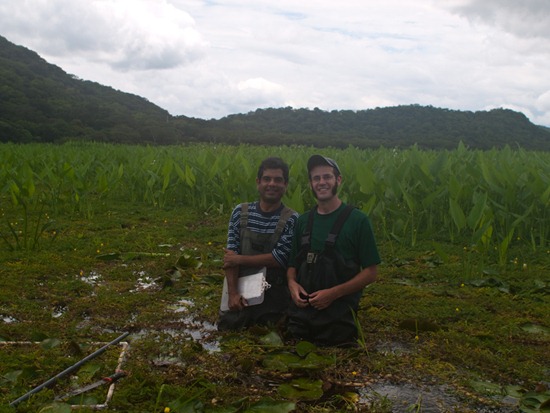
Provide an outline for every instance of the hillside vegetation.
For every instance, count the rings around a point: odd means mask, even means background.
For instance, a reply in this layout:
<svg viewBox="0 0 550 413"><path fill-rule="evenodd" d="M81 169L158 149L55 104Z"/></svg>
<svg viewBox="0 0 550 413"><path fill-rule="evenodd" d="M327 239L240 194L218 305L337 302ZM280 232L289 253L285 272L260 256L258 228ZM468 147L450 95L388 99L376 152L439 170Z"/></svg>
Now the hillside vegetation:
<svg viewBox="0 0 550 413"><path fill-rule="evenodd" d="M37 53L12 43L0 36L0 142L38 142L57 143L69 140L82 140L142 144L175 144L185 142L245 143L271 145L301 145L368 148L385 147L408 147L416 145L422 148L439 149L456 148L460 141L472 149L501 148L507 146L536 150L550 150L550 129L532 124L523 113L505 109L474 112L411 105L355 111L349 110L328 111L290 107L258 109L250 113L231 115L218 120L214 119L207 120L172 115L144 98L95 83L80 79L45 61Z"/></svg>

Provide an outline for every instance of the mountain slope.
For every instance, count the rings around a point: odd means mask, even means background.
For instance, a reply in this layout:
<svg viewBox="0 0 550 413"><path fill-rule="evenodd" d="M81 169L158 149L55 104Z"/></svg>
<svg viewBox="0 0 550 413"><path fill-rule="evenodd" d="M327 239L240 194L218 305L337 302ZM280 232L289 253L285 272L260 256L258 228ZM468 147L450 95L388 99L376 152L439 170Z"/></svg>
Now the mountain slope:
<svg viewBox="0 0 550 413"><path fill-rule="evenodd" d="M0 35L0 141L8 141L27 142L31 141L54 142L69 138L81 138L105 141L137 142L154 140L156 135L167 141L175 139L175 130L172 125L167 126L167 121L171 118L167 111L138 96L118 91L93 82L80 80L66 73L58 67L48 63L33 51L12 44Z"/></svg>
<svg viewBox="0 0 550 413"><path fill-rule="evenodd" d="M243 114L231 115L218 120L205 120L173 115L143 98L92 82L79 79L48 63L33 51L13 44L0 35L0 142L62 142L66 140L89 140L124 143L171 144L195 141L206 142L282 145L296 144L303 145L344 147L351 145L362 148L383 146L394 147L407 147L415 144L422 148L453 149L461 141L470 148L486 149L508 146L550 151L550 129L532 124L523 114L509 110L497 109L486 112L469 112L411 105L355 111L345 110L327 112L318 109L270 108Z"/></svg>

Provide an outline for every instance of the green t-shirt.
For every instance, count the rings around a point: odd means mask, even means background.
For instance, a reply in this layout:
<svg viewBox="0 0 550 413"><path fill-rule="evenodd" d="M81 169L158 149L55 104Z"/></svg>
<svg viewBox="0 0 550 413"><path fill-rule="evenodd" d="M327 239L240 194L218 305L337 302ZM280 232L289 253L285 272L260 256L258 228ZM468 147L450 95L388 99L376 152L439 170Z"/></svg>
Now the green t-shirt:
<svg viewBox="0 0 550 413"><path fill-rule="evenodd" d="M346 260L352 260L357 263L363 268L378 264L381 262L370 220L367 215L355 208L345 222L336 240L335 248L342 256ZM311 250L315 252L322 252L326 239L336 220L345 207L344 202L338 209L326 215L320 215L315 208L314 213L315 213L311 238ZM300 248L301 238L306 229L308 223L309 215L312 211L311 210L299 216L295 229L292 244L291 254L289 260L289 267L295 267L295 260Z"/></svg>

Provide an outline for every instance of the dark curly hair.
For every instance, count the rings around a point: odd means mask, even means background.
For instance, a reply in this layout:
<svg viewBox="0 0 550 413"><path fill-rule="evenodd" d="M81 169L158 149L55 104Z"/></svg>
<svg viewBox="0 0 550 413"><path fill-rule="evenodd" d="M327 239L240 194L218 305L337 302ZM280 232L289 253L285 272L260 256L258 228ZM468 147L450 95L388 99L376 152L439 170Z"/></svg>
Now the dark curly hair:
<svg viewBox="0 0 550 413"><path fill-rule="evenodd" d="M264 159L261 163L259 167L257 176L258 180L261 180L265 169L280 169L283 171L283 175L285 183L288 183L289 179L289 167L281 158L277 157L271 157Z"/></svg>

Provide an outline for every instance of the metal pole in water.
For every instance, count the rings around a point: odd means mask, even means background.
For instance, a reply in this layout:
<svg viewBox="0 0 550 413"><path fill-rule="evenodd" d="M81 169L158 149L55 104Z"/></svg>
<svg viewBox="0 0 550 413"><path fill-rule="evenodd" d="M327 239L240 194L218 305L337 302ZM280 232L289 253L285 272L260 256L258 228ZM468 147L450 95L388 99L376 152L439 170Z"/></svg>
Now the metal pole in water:
<svg viewBox="0 0 550 413"><path fill-rule="evenodd" d="M69 367L48 380L17 399L11 402L9 406L14 406L22 401L26 400L32 395L38 392L53 383L58 379L74 371L88 361L96 357L104 352L108 347L121 341L129 335L128 331L117 338L86 357L75 364Z"/></svg>

